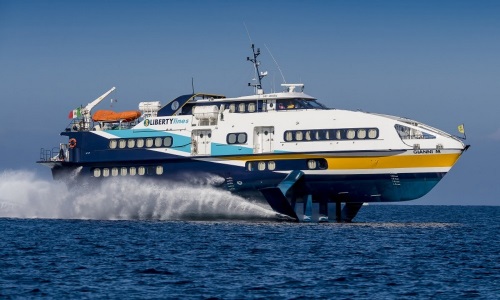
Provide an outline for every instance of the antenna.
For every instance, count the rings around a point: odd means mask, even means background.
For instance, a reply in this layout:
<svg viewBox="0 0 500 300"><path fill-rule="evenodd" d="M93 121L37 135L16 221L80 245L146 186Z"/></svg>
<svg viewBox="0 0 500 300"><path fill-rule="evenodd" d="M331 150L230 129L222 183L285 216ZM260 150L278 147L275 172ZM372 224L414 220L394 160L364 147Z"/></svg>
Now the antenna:
<svg viewBox="0 0 500 300"><path fill-rule="evenodd" d="M260 48L255 49L255 45L253 44L247 27L245 23L244 24L245 28L249 39L250 41L253 54L253 58L249 57L247 57L247 61L251 61L253 64L255 69L256 77L258 81L257 83L248 83L248 86L252 86L256 89L256 94L262 94L264 93L262 87L262 78L264 78L269 73L267 71L261 72L259 71L259 67L260 63L257 59L261 52L260 53Z"/></svg>
<svg viewBox="0 0 500 300"><path fill-rule="evenodd" d="M192 83L191 81L192 85L192 94L195 94L194 85L194 79L192 76Z"/></svg>
<svg viewBox="0 0 500 300"><path fill-rule="evenodd" d="M251 61L253 64L256 72L258 83L248 83L248 86L252 86L255 87L257 94L261 94L263 93L262 84L262 78L263 78L268 74L267 70L266 72L260 72L259 69L260 62L257 59L261 52L260 53L260 48L255 49L255 48L254 44L250 44L253 52L253 58L249 57L247 57L247 61Z"/></svg>
<svg viewBox="0 0 500 300"><path fill-rule="evenodd" d="M248 29L245 22L243 23L247 33L250 43L252 44L252 40L249 33Z"/></svg>
<svg viewBox="0 0 500 300"><path fill-rule="evenodd" d="M281 69L279 65L269 49L266 44L264 44L269 53L276 65L282 77L283 81L283 83L287 84L286 83L286 81Z"/></svg>

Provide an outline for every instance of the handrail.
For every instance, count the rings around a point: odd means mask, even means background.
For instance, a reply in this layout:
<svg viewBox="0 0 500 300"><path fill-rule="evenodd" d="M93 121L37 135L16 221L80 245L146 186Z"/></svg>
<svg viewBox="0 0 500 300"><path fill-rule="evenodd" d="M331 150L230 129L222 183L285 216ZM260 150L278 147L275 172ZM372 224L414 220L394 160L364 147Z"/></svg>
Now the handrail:
<svg viewBox="0 0 500 300"><path fill-rule="evenodd" d="M60 149L58 147L54 147L51 149L40 148L40 161L49 162L49 161L53 161L55 160L54 157L57 157L59 154Z"/></svg>

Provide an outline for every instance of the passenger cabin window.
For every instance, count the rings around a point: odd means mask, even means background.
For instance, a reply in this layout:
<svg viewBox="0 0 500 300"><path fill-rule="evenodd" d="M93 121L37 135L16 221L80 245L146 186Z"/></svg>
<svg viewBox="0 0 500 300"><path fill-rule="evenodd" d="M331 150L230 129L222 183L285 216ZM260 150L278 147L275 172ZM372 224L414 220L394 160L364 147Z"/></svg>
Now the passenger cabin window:
<svg viewBox="0 0 500 300"><path fill-rule="evenodd" d="M228 134L226 140L227 144L245 144L247 141L247 134L242 132L238 132L240 133L232 133Z"/></svg>
<svg viewBox="0 0 500 300"><path fill-rule="evenodd" d="M167 147L171 147L173 143L173 141L172 137L165 137L163 143L164 146Z"/></svg>
<svg viewBox="0 0 500 300"><path fill-rule="evenodd" d="M347 139L354 139L355 135L355 131L351 129L350 129L348 130L347 131Z"/></svg>
<svg viewBox="0 0 500 300"><path fill-rule="evenodd" d="M136 167L130 167L129 172L129 173L131 176L135 176L137 172L136 169Z"/></svg>
<svg viewBox="0 0 500 300"><path fill-rule="evenodd" d="M243 112L244 114L245 110L245 103L240 103L239 105L238 112Z"/></svg>
<svg viewBox="0 0 500 300"><path fill-rule="evenodd" d="M299 130L293 130L285 131L283 137L285 142L289 142L304 141L308 142L334 140L362 140L377 139L379 135L379 130L376 128L350 128L346 129L321 129Z"/></svg>
<svg viewBox="0 0 500 300"><path fill-rule="evenodd" d="M297 131L295 135L295 139L298 141L302 141L303 137L303 135L302 131Z"/></svg>
<svg viewBox="0 0 500 300"><path fill-rule="evenodd" d="M128 169L126 167L122 167L120 173L121 176L126 176L128 172Z"/></svg>
<svg viewBox="0 0 500 300"><path fill-rule="evenodd" d="M357 138L360 139L364 139L366 136L366 130L364 129L358 129L357 134Z"/></svg>
<svg viewBox="0 0 500 300"><path fill-rule="evenodd" d="M119 148L121 148L121 149L125 148L126 144L126 140L122 139L120 139L119 142Z"/></svg>
<svg viewBox="0 0 500 300"><path fill-rule="evenodd" d="M248 106L248 112L255 112L256 108L255 110L255 103L249 103Z"/></svg>
<svg viewBox="0 0 500 300"><path fill-rule="evenodd" d="M144 147L144 139L137 139L137 147L140 148Z"/></svg>
<svg viewBox="0 0 500 300"><path fill-rule="evenodd" d="M142 176L145 175L145 168L144 166L140 166L138 169L138 175Z"/></svg>
<svg viewBox="0 0 500 300"><path fill-rule="evenodd" d="M156 169L156 174L158 175L162 175L163 173L163 166L157 166Z"/></svg>
<svg viewBox="0 0 500 300"><path fill-rule="evenodd" d="M162 145L162 138L155 138L155 147L161 147Z"/></svg>

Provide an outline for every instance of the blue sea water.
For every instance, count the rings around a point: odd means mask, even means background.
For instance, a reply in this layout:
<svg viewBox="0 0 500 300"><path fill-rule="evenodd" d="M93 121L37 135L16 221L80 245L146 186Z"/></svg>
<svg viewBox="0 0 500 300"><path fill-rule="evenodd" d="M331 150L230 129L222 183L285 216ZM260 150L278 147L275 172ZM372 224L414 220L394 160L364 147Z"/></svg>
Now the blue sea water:
<svg viewBox="0 0 500 300"><path fill-rule="evenodd" d="M22 175L17 178L0 181L0 298L36 298L73 299L77 298L202 299L243 299L252 298L275 299L455 299L459 298L500 299L500 207L457 206L379 205L364 206L351 224L324 223L289 223L276 221L267 209L226 193L180 186L165 188L150 186L134 188L141 197L117 184L110 190L98 190L83 196L67 194L62 186ZM31 191L33 184L38 192Z"/></svg>
<svg viewBox="0 0 500 300"><path fill-rule="evenodd" d="M222 299L267 298L387 299L428 298L450 299L463 298L498 299L500 294L500 258L499 251L500 207L426 206L365 206L353 224L297 224L257 220L193 221L87 220L20 219L0 218L0 297L7 298L47 296L53 298L218 298Z"/></svg>

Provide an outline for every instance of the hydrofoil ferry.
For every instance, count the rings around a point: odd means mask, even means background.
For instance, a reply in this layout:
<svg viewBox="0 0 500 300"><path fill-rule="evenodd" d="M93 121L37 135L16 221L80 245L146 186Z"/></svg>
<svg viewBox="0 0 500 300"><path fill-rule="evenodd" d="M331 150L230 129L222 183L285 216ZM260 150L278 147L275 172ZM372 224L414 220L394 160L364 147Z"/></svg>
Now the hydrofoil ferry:
<svg viewBox="0 0 500 300"><path fill-rule="evenodd" d="M366 112L327 108L315 98L305 93L303 84L282 84L283 92L265 93L262 87L262 80L267 73L259 70L259 50L252 45L253 56L246 59L254 64L256 81L248 84L256 91L252 95L232 98L220 94L196 93L180 96L164 105L159 102L140 102L138 111L118 112L92 109L114 91L114 87L92 102L71 112L71 124L60 134L68 140L51 150L41 149L39 163L50 167L54 179L72 178L106 182L107 178L130 177L141 177L145 179L174 181L192 177L214 176L220 179L214 185L245 197L256 196L266 200L270 207L280 215L296 221L309 221L314 214L317 221L351 222L365 202L396 202L417 199L427 194L447 173L467 148L462 139L417 121L401 117Z"/></svg>

